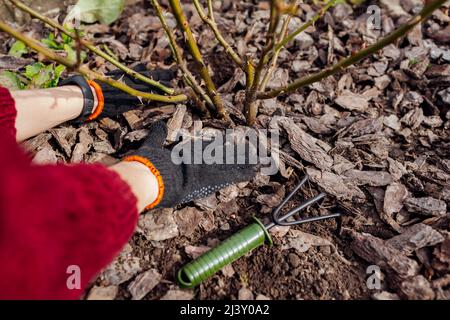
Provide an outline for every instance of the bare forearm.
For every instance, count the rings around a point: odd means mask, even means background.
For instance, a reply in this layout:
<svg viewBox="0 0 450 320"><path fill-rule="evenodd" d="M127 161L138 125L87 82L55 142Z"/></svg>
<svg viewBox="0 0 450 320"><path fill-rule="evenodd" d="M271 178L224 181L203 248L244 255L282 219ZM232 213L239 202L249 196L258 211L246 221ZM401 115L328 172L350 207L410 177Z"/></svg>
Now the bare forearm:
<svg viewBox="0 0 450 320"><path fill-rule="evenodd" d="M16 137L17 141L22 141L56 126L67 121L77 118L82 112L84 100L83 95L80 88L76 86L65 86L56 88L34 90L14 91L11 93L15 101L17 116L15 124L17 132Z"/></svg>

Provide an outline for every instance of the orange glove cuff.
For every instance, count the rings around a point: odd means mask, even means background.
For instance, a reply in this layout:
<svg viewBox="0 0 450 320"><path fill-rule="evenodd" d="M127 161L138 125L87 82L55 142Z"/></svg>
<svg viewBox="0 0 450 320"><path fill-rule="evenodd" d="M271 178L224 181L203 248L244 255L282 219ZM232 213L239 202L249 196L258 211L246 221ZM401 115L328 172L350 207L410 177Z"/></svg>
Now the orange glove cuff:
<svg viewBox="0 0 450 320"><path fill-rule="evenodd" d="M104 97L103 92L101 88L96 82L89 80L88 79L88 84L93 88L96 94L98 102L98 104L94 112L89 116L87 120L91 121L95 119L103 112L104 106Z"/></svg>
<svg viewBox="0 0 450 320"><path fill-rule="evenodd" d="M144 209L149 210L155 207L162 201L164 194L164 185L162 177L159 172L149 160L143 157L134 155L136 156L129 156L124 158L123 161L131 162L132 161L140 162L141 163L148 167L153 174L154 174L157 179L158 185L158 194L156 200L154 201Z"/></svg>

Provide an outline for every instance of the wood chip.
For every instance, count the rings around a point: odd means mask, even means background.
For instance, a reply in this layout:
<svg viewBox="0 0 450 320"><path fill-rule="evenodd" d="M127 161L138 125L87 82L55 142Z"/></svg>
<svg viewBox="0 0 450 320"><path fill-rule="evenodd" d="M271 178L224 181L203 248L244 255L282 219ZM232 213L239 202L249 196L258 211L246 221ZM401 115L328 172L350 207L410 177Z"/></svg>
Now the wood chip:
<svg viewBox="0 0 450 320"><path fill-rule="evenodd" d="M375 300L400 300L400 298L397 294L388 292L386 291L381 291L383 292L378 292L373 294L372 297Z"/></svg>
<svg viewBox="0 0 450 320"><path fill-rule="evenodd" d="M196 246L188 245L184 248L186 253L190 258L195 259L197 258L212 248L208 247L210 246Z"/></svg>
<svg viewBox="0 0 450 320"><path fill-rule="evenodd" d="M394 213L398 213L403 207L403 202L409 194L407 188L403 184L397 183L393 183L386 188L385 196L384 199L383 210L387 215L392 216Z"/></svg>
<svg viewBox="0 0 450 320"><path fill-rule="evenodd" d="M403 176L404 175L408 173L408 172L404 165L400 162L389 157L387 159L389 166L389 168L388 169L391 174L394 181L396 181L400 180Z"/></svg>
<svg viewBox="0 0 450 320"><path fill-rule="evenodd" d="M447 206L445 202L431 197L423 197L421 198L407 198L404 203L406 208L409 212L417 213L417 214L425 216L444 216L447 212Z"/></svg>
<svg viewBox="0 0 450 320"><path fill-rule="evenodd" d="M358 185L381 186L385 186L393 182L392 176L388 172L382 171L363 171L354 169L350 169L344 173L346 179L351 180L354 184Z"/></svg>
<svg viewBox="0 0 450 320"><path fill-rule="evenodd" d="M333 246L330 241L321 237L310 234L299 230L291 229L291 236L288 237L287 241L287 245L282 248L284 250L292 248L296 250L301 253L308 251L311 247L318 246Z"/></svg>
<svg viewBox="0 0 450 320"><path fill-rule="evenodd" d="M64 152L67 157L71 157L73 144L75 143L77 129L70 127L65 127L63 128L58 128L50 130L50 132L54 137L61 148Z"/></svg>
<svg viewBox="0 0 450 320"><path fill-rule="evenodd" d="M420 249L427 246L432 246L437 244L443 242L445 238L438 232L431 227L422 223L418 223L404 230L403 233L392 238L387 240L386 243L406 255L410 255L412 253L416 250Z"/></svg>
<svg viewBox="0 0 450 320"><path fill-rule="evenodd" d="M345 172L355 167L355 164L347 159L340 155L334 155L334 160L333 171L340 175Z"/></svg>
<svg viewBox="0 0 450 320"><path fill-rule="evenodd" d="M275 186L275 188L276 192L271 194L264 194L257 196L256 201L257 202L264 205L268 206L269 208L273 208L279 205L284 198L285 196L285 189L284 185L282 185L276 184L279 186Z"/></svg>
<svg viewBox="0 0 450 320"><path fill-rule="evenodd" d="M357 186L350 182L345 180L341 177L333 173L326 171L321 171L314 168L308 167L307 169L307 173L310 178L313 182L318 184L326 192L334 196L340 200L355 200L356 202L360 202L365 200L365 196L363 192Z"/></svg>
<svg viewBox="0 0 450 320"><path fill-rule="evenodd" d="M87 128L83 127L84 128L81 128L79 132L78 137L79 142L76 144L72 153L71 162L74 163L79 163L83 161L85 156L89 151L93 143L93 139L89 132Z"/></svg>
<svg viewBox="0 0 450 320"><path fill-rule="evenodd" d="M193 207L186 207L179 210L174 213L176 224L177 222L179 233L180 235L189 236L193 234L195 230L199 225L203 217L199 210Z"/></svg>
<svg viewBox="0 0 450 320"><path fill-rule="evenodd" d="M359 94L355 94L347 90L340 95L335 99L335 103L336 103L343 108L349 110L354 111L363 112L367 110L369 106L367 98Z"/></svg>
<svg viewBox="0 0 450 320"><path fill-rule="evenodd" d="M118 286L105 286L107 287L99 286L96 286L92 287L86 299L89 300L114 300L118 292Z"/></svg>
<svg viewBox="0 0 450 320"><path fill-rule="evenodd" d="M401 124L397 116L394 114L384 118L383 123L386 126L396 131L400 130L401 128Z"/></svg>
<svg viewBox="0 0 450 320"><path fill-rule="evenodd" d="M3 70L1 69L16 71L21 68L33 62L33 59L19 58L8 55L0 54L0 70Z"/></svg>
<svg viewBox="0 0 450 320"><path fill-rule="evenodd" d="M314 164L319 168L325 170L330 170L333 165L333 158L329 155L328 155L323 146L318 144L319 140L315 138L308 134L298 126L291 120L286 118L280 120L280 122L288 134L292 149L304 160Z"/></svg>
<svg viewBox="0 0 450 320"><path fill-rule="evenodd" d="M48 133L42 133L22 143L22 146L27 152L34 153L36 152L43 147L49 145L48 142L51 139L52 135Z"/></svg>
<svg viewBox="0 0 450 320"><path fill-rule="evenodd" d="M148 137L148 133L149 131L145 129L140 129L142 130L138 130L130 132L125 135L124 140L129 142L131 143L141 141Z"/></svg>
<svg viewBox="0 0 450 320"><path fill-rule="evenodd" d="M168 209L162 209L156 210L146 214L140 216L138 226L140 231L147 239L155 241L161 241L173 238L179 235L179 231L173 215L173 209L166 208Z"/></svg>
<svg viewBox="0 0 450 320"><path fill-rule="evenodd" d="M115 153L116 151L112 146L110 142L106 140L102 141L97 141L93 143L93 148L96 152L100 153L109 154Z"/></svg>
<svg viewBox="0 0 450 320"><path fill-rule="evenodd" d="M225 277L230 278L234 276L235 272L233 266L230 264L227 265L221 269L221 272Z"/></svg>
<svg viewBox="0 0 450 320"><path fill-rule="evenodd" d="M109 118L101 118L103 119L99 120L99 124L101 128L110 133L112 133L121 128L120 124L117 122Z"/></svg>
<svg viewBox="0 0 450 320"><path fill-rule="evenodd" d="M50 145L48 145L36 152L32 160L34 164L55 164L59 161L58 160L55 150L52 149Z"/></svg>
<svg viewBox="0 0 450 320"><path fill-rule="evenodd" d="M432 300L435 298L435 294L433 290L429 281L422 275L418 275L413 278L409 279L402 282L400 288L401 293L405 296L410 300Z"/></svg>
<svg viewBox="0 0 450 320"><path fill-rule="evenodd" d="M143 124L143 120L138 114L139 111L135 110L131 110L124 113L123 112L123 116L132 130L136 130L141 129Z"/></svg>
<svg viewBox="0 0 450 320"><path fill-rule="evenodd" d="M190 290L170 290L160 299L163 300L192 300L194 297L194 292Z"/></svg>
<svg viewBox="0 0 450 320"><path fill-rule="evenodd" d="M171 143L175 142L182 126L183 122L183 120L187 111L187 109L186 105L177 105L177 106L174 113L172 118L169 120L167 124L168 132L166 140L167 142Z"/></svg>
<svg viewBox="0 0 450 320"><path fill-rule="evenodd" d="M139 257L128 256L126 257L120 257L116 259L102 272L101 276L106 285L118 285L129 280L142 270Z"/></svg>
<svg viewBox="0 0 450 320"><path fill-rule="evenodd" d="M239 194L239 188L235 185L231 185L227 187L220 190L218 195L217 198L220 202L227 203L237 198Z"/></svg>
<svg viewBox="0 0 450 320"><path fill-rule="evenodd" d="M213 211L217 208L218 204L218 202L217 198L215 194L212 194L208 196L200 199L195 200L194 203L197 206L201 209L204 210L209 210Z"/></svg>
<svg viewBox="0 0 450 320"><path fill-rule="evenodd" d="M398 250L386 244L384 240L365 233L359 233L352 231L350 234L353 239L351 246L354 252L359 256L370 263L376 264L382 268L386 268L394 272L403 278L408 278L417 275L420 269L420 268L417 262L407 257Z"/></svg>
<svg viewBox="0 0 450 320"><path fill-rule="evenodd" d="M254 295L252 291L246 287L243 287L239 290L238 295L238 300L254 300Z"/></svg>
<svg viewBox="0 0 450 320"><path fill-rule="evenodd" d="M134 281L129 284L128 289L132 296L132 300L140 300L146 296L152 289L158 285L162 278L161 274L155 269L151 269L147 271L138 275Z"/></svg>

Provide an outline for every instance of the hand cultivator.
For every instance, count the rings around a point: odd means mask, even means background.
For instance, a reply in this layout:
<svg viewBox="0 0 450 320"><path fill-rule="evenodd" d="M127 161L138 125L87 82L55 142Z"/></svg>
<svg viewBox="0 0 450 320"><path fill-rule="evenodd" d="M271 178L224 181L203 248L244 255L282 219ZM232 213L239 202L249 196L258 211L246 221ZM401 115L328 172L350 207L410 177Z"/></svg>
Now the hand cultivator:
<svg viewBox="0 0 450 320"><path fill-rule="evenodd" d="M305 176L298 184L272 213L272 221L264 225L258 218L254 217L254 222L230 237L216 247L205 253L179 270L177 278L180 285L185 288L191 288L196 286L213 275L227 265L235 261L248 253L254 249L265 244L272 245L272 239L269 232L274 226L290 226L330 219L336 219L338 223L338 227L340 230L342 214L337 213L321 216L293 220L289 219L306 208L323 199L327 194L321 193L305 201L295 208L281 215L282 209L307 181L308 177Z"/></svg>

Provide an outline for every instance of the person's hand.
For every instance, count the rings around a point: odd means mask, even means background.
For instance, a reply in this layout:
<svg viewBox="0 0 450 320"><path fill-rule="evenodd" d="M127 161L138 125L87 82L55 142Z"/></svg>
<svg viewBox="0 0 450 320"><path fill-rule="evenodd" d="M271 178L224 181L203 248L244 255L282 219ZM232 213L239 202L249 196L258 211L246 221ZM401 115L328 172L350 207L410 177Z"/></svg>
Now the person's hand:
<svg viewBox="0 0 450 320"><path fill-rule="evenodd" d="M231 184L249 180L255 176L255 165L247 164L206 164L203 160L201 164L185 163L175 164L171 155L171 151L163 147L164 142L167 135L167 127L161 120L150 127L148 138L138 150L125 158L124 161L136 161L142 163L148 167L157 178L159 187L158 199L151 204L145 209L150 209L154 207L173 207L208 195ZM203 143L202 151L211 144L209 143Z"/></svg>
<svg viewBox="0 0 450 320"><path fill-rule="evenodd" d="M88 81L83 76L77 75L61 81L59 86L70 85L76 85L81 88L84 98L84 104L82 113L75 121L80 122L84 122L89 120L100 119L104 117L112 117L141 106L146 103L136 97L128 94L120 90L105 84L94 81ZM157 90L149 85L128 75L118 69L106 74L106 75L114 79L123 82L134 89L145 92L156 92ZM171 70L158 69L150 71L146 70L145 65L139 65L132 70L136 71L145 76L161 83L168 87L171 86L170 81L174 78L174 74ZM96 92L97 98L100 106L94 110L94 95L92 91Z"/></svg>

